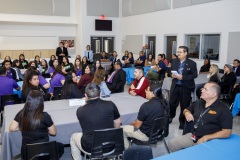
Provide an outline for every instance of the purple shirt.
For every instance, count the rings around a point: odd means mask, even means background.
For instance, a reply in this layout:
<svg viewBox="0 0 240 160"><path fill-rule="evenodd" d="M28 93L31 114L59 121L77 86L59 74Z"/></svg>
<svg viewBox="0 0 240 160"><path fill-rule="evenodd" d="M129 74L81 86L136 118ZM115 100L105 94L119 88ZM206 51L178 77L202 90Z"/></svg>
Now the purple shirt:
<svg viewBox="0 0 240 160"><path fill-rule="evenodd" d="M0 96L3 95L13 94L13 88L15 88L15 89L19 87L19 86L16 82L16 81L8 77L4 76L0 76ZM1 104L1 97L0 99L0 106Z"/></svg>
<svg viewBox="0 0 240 160"><path fill-rule="evenodd" d="M78 68L76 68L76 76L82 76L82 70L81 70Z"/></svg>
<svg viewBox="0 0 240 160"><path fill-rule="evenodd" d="M54 91L54 87L61 86L62 86L62 85L61 81L66 79L65 78L63 75L62 75L58 73L52 78L50 88L50 93L53 93Z"/></svg>
<svg viewBox="0 0 240 160"><path fill-rule="evenodd" d="M40 75L39 76L39 83L43 86L48 83L45 78Z"/></svg>
<svg viewBox="0 0 240 160"><path fill-rule="evenodd" d="M7 77L13 79L13 75L11 69L7 72Z"/></svg>
<svg viewBox="0 0 240 160"><path fill-rule="evenodd" d="M55 70L55 68L54 67L50 67L48 71L49 74L54 72Z"/></svg>

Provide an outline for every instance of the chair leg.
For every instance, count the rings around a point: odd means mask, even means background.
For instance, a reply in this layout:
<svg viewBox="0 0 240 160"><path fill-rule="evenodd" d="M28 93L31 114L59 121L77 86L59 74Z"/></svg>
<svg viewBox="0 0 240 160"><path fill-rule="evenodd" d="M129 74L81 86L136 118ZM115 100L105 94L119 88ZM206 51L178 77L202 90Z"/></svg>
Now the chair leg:
<svg viewBox="0 0 240 160"><path fill-rule="evenodd" d="M165 139L163 139L164 143L165 146L168 153L170 153L168 146Z"/></svg>

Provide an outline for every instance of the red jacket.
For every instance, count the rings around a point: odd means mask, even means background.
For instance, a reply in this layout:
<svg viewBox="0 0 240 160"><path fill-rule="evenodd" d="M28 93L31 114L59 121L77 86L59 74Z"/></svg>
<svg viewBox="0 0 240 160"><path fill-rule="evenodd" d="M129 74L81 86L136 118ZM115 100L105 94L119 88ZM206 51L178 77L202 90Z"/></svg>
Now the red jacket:
<svg viewBox="0 0 240 160"><path fill-rule="evenodd" d="M148 79L143 76L143 78L142 76L139 80L135 79L132 84L135 86L135 89L133 89L129 88L129 92L133 90L136 94L145 98L146 98L146 94L145 91L148 87L149 85Z"/></svg>

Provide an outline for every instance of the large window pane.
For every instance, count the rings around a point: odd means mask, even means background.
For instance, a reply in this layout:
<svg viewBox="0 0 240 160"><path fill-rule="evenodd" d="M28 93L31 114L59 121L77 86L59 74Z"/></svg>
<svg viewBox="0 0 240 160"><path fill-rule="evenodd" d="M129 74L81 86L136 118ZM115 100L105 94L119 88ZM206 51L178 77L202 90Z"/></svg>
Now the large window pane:
<svg viewBox="0 0 240 160"><path fill-rule="evenodd" d="M209 58L211 60L219 60L219 53L220 39L220 35L218 34L203 34L202 37L201 49L202 51L201 57L202 59Z"/></svg>
<svg viewBox="0 0 240 160"><path fill-rule="evenodd" d="M189 58L199 58L199 53L200 53L199 51L200 47L199 49L200 43L200 35L187 35L186 38L186 44L189 49Z"/></svg>

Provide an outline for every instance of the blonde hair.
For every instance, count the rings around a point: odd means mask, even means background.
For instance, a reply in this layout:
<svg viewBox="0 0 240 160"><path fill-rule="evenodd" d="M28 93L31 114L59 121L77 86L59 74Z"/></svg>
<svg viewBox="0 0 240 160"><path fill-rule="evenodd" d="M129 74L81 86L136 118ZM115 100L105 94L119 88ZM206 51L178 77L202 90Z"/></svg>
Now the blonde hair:
<svg viewBox="0 0 240 160"><path fill-rule="evenodd" d="M102 81L104 81L107 74L106 70L103 68L101 69L97 69L94 75L94 78L92 82L97 84L100 85Z"/></svg>
<svg viewBox="0 0 240 160"><path fill-rule="evenodd" d="M212 69L212 73L210 73L210 75L209 80L210 78L210 77L216 74L217 74L218 79L220 80L219 69L218 65L215 64L211 64Z"/></svg>

